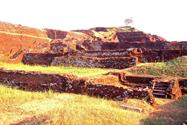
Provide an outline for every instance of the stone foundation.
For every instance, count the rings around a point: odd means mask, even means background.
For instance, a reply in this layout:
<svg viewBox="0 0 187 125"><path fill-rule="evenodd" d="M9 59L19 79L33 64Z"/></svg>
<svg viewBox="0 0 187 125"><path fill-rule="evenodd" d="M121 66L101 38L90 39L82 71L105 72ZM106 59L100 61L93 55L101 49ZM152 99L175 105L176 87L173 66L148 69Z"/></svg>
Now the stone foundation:
<svg viewBox="0 0 187 125"><path fill-rule="evenodd" d="M99 97L116 100L121 100L129 98L141 98L139 99L145 98L149 95L148 94L147 90L131 90L120 87L113 85L107 85L96 83L98 84L94 83L93 84L85 79L82 79L77 77L73 75L69 75L65 74L64 75L52 74L48 74L36 72L13 71L9 70L2 70L1 68L0 73L0 82L6 85L29 91L43 91L52 90L58 92L64 92L81 94L85 94L93 96Z"/></svg>
<svg viewBox="0 0 187 125"><path fill-rule="evenodd" d="M140 62L157 62L166 61L177 58L178 57L184 56L187 55L187 50L144 50L141 57L139 59Z"/></svg>
<svg viewBox="0 0 187 125"><path fill-rule="evenodd" d="M138 58L132 57L119 57L103 58L99 58L87 57L71 56L67 57L61 56L63 57L55 57L51 64L56 66L57 65L70 66L85 67L89 67L104 68L108 68L121 69L130 67L135 66L138 60L136 59Z"/></svg>

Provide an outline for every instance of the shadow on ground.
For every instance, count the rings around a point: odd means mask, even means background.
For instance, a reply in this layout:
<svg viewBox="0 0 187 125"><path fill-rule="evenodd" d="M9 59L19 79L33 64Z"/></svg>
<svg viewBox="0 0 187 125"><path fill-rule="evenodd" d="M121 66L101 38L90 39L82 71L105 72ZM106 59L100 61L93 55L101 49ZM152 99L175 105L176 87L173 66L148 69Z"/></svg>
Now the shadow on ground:
<svg viewBox="0 0 187 125"><path fill-rule="evenodd" d="M158 111L151 113L148 118L147 118L141 121L146 125L182 125L182 124L186 119L187 121L187 95L184 96L184 97L179 100L172 102L171 103L160 106L159 105Z"/></svg>

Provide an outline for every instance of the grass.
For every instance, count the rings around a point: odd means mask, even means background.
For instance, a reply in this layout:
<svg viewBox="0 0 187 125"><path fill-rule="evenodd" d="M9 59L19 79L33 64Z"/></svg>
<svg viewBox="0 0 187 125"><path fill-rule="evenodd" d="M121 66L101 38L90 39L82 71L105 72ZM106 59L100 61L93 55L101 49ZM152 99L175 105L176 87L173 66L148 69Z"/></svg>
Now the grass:
<svg viewBox="0 0 187 125"><path fill-rule="evenodd" d="M39 119L32 120L32 124L43 124L44 121L39 120L41 116L45 116L48 120L51 125L109 125L130 125L128 124L138 125L142 119L146 118L147 114L143 114L135 112L128 111L123 109L119 107L118 102L95 98L82 95L69 94L63 93L64 94L50 92L52 91L42 93L40 92L27 92L10 88L5 86L0 86L0 118L1 122L0 124L4 125L25 119L31 118L34 116ZM146 107L148 104L142 101Z"/></svg>
<svg viewBox="0 0 187 125"><path fill-rule="evenodd" d="M118 105L126 102L117 102L96 98L91 97L84 95L79 95L63 93L55 93L51 91L43 92L28 92L0 85L0 125L6 125L27 119L32 119L24 121L34 125L46 124L55 125L137 125L141 124L148 125L171 125L180 124L187 119L187 95L182 98L181 100L177 101L166 99L156 99L159 105L158 109L155 110L148 104L143 100L128 100L127 104L140 107L145 109L147 111L144 113L140 113L124 110ZM126 71L135 74L165 75L187 77L187 65L184 58L179 58L168 62L152 63L140 64L137 66L129 69ZM106 73L110 71L110 69L88 68L66 67L57 67L51 66L47 67L37 66L31 66L20 64L12 64L0 63L0 68L14 70L37 71L47 73L61 73L59 74L69 73L83 77L96 76Z"/></svg>
<svg viewBox="0 0 187 125"><path fill-rule="evenodd" d="M145 109L145 113L131 112L133 111L123 110L119 105L126 102L118 102L96 98L90 97L85 95L81 95L62 93L55 93L51 91L43 92L28 92L0 85L0 121L1 119L0 125L7 125L11 123L18 123L18 121L23 121L26 119L31 119L30 121L26 121L27 124L37 124L42 125L47 123L51 125L141 125L172 125L179 124L186 119L187 111L187 95L183 97L183 99L176 101L171 100L167 99L157 99L158 104L160 105L156 111L147 103L143 100L129 99L127 104L140 107Z"/></svg>
<svg viewBox="0 0 187 125"><path fill-rule="evenodd" d="M160 76L164 75L178 77L187 77L187 57L182 57L166 62L162 62L150 63L146 63L140 64L132 68L129 68L127 71L131 73L136 74L142 75L147 74L156 76Z"/></svg>
<svg viewBox="0 0 187 125"><path fill-rule="evenodd" d="M143 121L145 124L146 125L179 125L186 120L187 120L187 95L185 96L181 99L177 101L174 101L164 105L160 106L160 110L156 111L151 114L150 115L148 118L143 120Z"/></svg>
<svg viewBox="0 0 187 125"><path fill-rule="evenodd" d="M104 74L110 71L110 69L93 68L86 68L78 67L74 67L68 66L70 67L57 66L59 67L55 66L36 66L38 65L33 66L25 65L20 63L18 64L12 64L4 63L0 62L0 68L6 69L9 70L17 70L32 71L36 71L46 73L52 73L65 74L63 73L68 74L72 74L82 77L97 76L103 74Z"/></svg>

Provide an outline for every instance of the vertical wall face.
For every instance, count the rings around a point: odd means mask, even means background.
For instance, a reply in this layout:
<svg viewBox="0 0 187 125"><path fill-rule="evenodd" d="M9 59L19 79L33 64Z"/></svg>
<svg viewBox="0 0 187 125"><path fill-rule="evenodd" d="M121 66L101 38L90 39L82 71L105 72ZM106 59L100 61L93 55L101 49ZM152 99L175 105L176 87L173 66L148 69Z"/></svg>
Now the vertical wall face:
<svg viewBox="0 0 187 125"><path fill-rule="evenodd" d="M66 37L67 33L66 31L55 30L49 29L45 29L48 37L52 39L64 39Z"/></svg>
<svg viewBox="0 0 187 125"><path fill-rule="evenodd" d="M52 65L64 65L69 66L86 67L92 67L103 68L107 68L122 69L134 66L137 62L137 58L131 57L117 57L103 58L81 57L69 56L71 57L55 57L53 61L52 60Z"/></svg>
<svg viewBox="0 0 187 125"><path fill-rule="evenodd" d="M86 79L82 79L77 77L73 75L61 74L62 75L52 74L48 74L35 72L31 72L4 70L0 70L0 82L1 82L8 85L14 87L18 87L16 88L32 91L41 91L52 90L58 92L64 92L73 93L86 94L91 96L95 96L105 98L117 100L122 100L128 98L137 98L141 99L145 98L149 96L147 91L145 90L131 90L123 88L122 86L120 87L117 85L108 85L97 83L92 83L90 80L86 81Z"/></svg>

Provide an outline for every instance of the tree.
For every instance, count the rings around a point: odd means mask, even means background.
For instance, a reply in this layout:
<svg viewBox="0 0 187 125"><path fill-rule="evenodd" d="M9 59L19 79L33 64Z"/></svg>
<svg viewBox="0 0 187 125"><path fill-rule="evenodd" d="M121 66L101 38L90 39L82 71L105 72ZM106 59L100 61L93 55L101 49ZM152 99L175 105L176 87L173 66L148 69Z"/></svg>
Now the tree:
<svg viewBox="0 0 187 125"><path fill-rule="evenodd" d="M124 19L126 20L124 21L126 25L127 26L128 26L134 22L132 18L126 18L128 19Z"/></svg>

